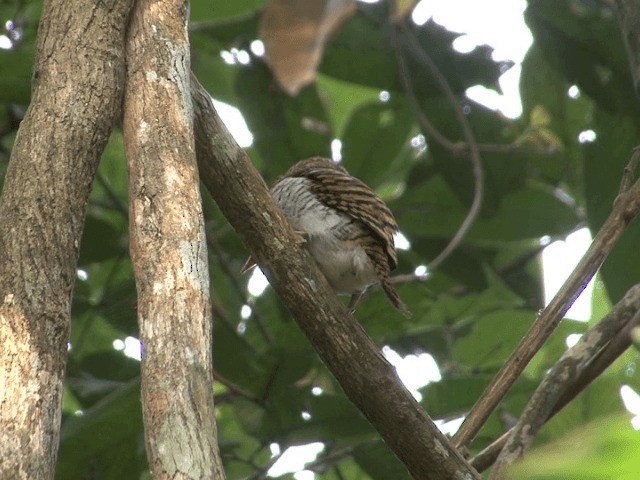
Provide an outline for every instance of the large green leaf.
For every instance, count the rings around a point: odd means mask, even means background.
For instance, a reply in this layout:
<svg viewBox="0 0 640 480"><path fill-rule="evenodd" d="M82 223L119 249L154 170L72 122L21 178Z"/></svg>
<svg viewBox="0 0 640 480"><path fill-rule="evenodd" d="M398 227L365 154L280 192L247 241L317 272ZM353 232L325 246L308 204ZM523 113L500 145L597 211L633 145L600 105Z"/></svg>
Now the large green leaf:
<svg viewBox="0 0 640 480"><path fill-rule="evenodd" d="M630 159L633 148L637 146L640 138L640 123L635 118L622 115L611 115L600 109L595 114L595 128L597 139L585 147L585 174L587 215L590 228L595 234L609 215L619 190L624 169ZM628 226L622 237L604 263L601 273L611 300L616 303L631 286L640 281L640 258L637 254L637 247L640 241L640 222L636 220Z"/></svg>
<svg viewBox="0 0 640 480"><path fill-rule="evenodd" d="M326 99L327 105L327 113L332 125L334 131L337 137L342 138L344 134L344 130L354 111L364 104L369 104L378 100L380 95L379 89L337 79L327 75L320 74L317 79L317 85L321 96Z"/></svg>
<svg viewBox="0 0 640 480"><path fill-rule="evenodd" d="M409 142L412 131L413 118L409 109L403 102L391 102L386 104L378 103L364 105L355 111L349 119L342 138L342 149L343 163L350 173L368 184L374 187L383 183L402 180L401 166L406 171L409 167L407 160L412 154Z"/></svg>
<svg viewBox="0 0 640 480"><path fill-rule="evenodd" d="M0 49L0 71L4 72L0 76L0 103L15 103L25 105L29 103L31 95L31 76L34 54L34 49L33 45L20 45L14 50L7 51Z"/></svg>
<svg viewBox="0 0 640 480"><path fill-rule="evenodd" d="M577 0L559 1L549 0L536 0L531 2L525 13L526 21L534 36L535 41L544 52L547 60L571 82L577 84L580 88L597 102L599 107L610 112L622 112L638 115L639 108L632 81L628 62L620 33L610 6L595 2L590 3Z"/></svg>
<svg viewBox="0 0 640 480"><path fill-rule="evenodd" d="M469 376L468 375L450 378L444 378L438 382L433 382L419 391L423 396L421 403L432 418L451 418L458 415L462 415L471 408L487 386L492 377L485 375L479 375Z"/></svg>
<svg viewBox="0 0 640 480"><path fill-rule="evenodd" d="M310 397L305 404L306 412L310 415L307 420L295 419L293 426L286 435L287 441L293 443L301 443L318 440L332 442L339 440L339 445L351 444L375 435L374 431L369 423L355 407L355 406L342 395L323 395Z"/></svg>
<svg viewBox="0 0 640 480"><path fill-rule="evenodd" d="M559 185L582 203L584 196L582 185L582 171L583 151L578 139L581 132L591 127L593 107L591 101L586 95L574 92L573 97L568 94L572 83L552 66L536 43L528 52L523 63L520 84L524 115L533 124L529 137L533 145L538 145L544 152L530 157L531 168L537 170L537 177L553 185ZM547 115L546 124L535 125L536 116ZM554 141L560 143L555 146Z"/></svg>
<svg viewBox="0 0 640 480"><path fill-rule="evenodd" d="M298 160L315 155L330 156L330 145L332 138L328 120L315 86L304 88L297 97L292 98L278 89L265 65L257 60L240 71L237 78L236 89L238 97L238 106L242 111L254 136L256 149L264 161L267 168L267 174L271 176L280 175Z"/></svg>
<svg viewBox="0 0 640 480"><path fill-rule="evenodd" d="M391 479L398 480L409 480L411 477L405 467L382 441L373 444L369 444L357 448L354 452L354 459L363 470L374 480L387 480Z"/></svg>
<svg viewBox="0 0 640 480"><path fill-rule="evenodd" d="M359 12L349 20L328 45L320 68L320 72L346 81L378 88L382 90L404 91L397 73L397 60L390 33L387 5L384 1L375 4L359 5ZM453 90L458 93L473 85L481 84L495 88L497 79L507 65L494 62L490 59L491 48L485 46L478 48L469 54L461 54L452 49L452 42L458 35L450 32L433 22L428 22L420 27L407 23L407 29L421 47L425 49L444 74ZM427 97L442 94L440 89L420 61L419 57L401 37L401 46L408 61L415 90L419 97Z"/></svg>
<svg viewBox="0 0 640 480"><path fill-rule="evenodd" d="M260 356L253 346L240 336L228 321L221 320L214 322L214 332L213 357L214 369L224 377L232 381L239 386L254 393L260 397L268 383L270 374L274 371L275 365L271 362L265 363L265 359Z"/></svg>
<svg viewBox="0 0 640 480"><path fill-rule="evenodd" d="M533 312L506 309L482 316L474 324L474 328L470 334L457 342L454 347L453 356L456 361L466 365L472 365L476 368L493 368L500 367L508 358L513 350L534 322L536 316Z"/></svg>
<svg viewBox="0 0 640 480"><path fill-rule="evenodd" d="M85 223L85 227L83 233L83 240L78 261L80 265L85 265L90 263L97 262L119 256L126 252L126 238L123 238L127 232L116 228L108 222L93 216L87 216Z"/></svg>
<svg viewBox="0 0 640 480"><path fill-rule="evenodd" d="M578 223L579 219L573 207L553 191L546 187L530 185L504 196L495 211L483 215L475 221L466 242L514 241L538 238L548 235L555 236L571 232ZM412 239L423 237L451 237L459 228L468 212L448 185L439 178L426 180L420 187L415 187L398 202L395 210L400 229Z"/></svg>

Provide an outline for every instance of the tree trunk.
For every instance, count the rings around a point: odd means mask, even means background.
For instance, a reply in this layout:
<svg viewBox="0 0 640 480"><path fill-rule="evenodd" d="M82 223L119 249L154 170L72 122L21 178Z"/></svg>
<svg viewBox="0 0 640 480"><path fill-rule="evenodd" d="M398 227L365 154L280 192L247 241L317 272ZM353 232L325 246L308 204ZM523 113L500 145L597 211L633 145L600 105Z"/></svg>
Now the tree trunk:
<svg viewBox="0 0 640 480"><path fill-rule="evenodd" d="M142 396L147 454L153 479L224 478L218 447L214 411L211 342L212 325L206 245L192 127L192 108L189 83L190 53L187 32L188 2L179 0L138 0L133 14L127 44L127 89L125 100L124 136L129 172L131 251L138 291L138 316L143 347L142 372Z"/></svg>
<svg viewBox="0 0 640 480"><path fill-rule="evenodd" d="M124 37L132 0L97 2L90 0L50 0L45 3L40 23L34 72L32 102L21 125L13 149L0 206L0 366L0 479L53 479L59 436L63 383L70 326L70 306L82 230L90 187L101 155L115 120L120 116L124 74Z"/></svg>

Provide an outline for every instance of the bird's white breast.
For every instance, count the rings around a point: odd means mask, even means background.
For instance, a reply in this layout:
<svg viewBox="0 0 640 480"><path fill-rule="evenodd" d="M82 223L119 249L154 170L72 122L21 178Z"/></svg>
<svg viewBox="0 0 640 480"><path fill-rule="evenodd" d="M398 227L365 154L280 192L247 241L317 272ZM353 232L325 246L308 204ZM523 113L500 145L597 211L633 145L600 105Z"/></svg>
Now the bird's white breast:
<svg viewBox="0 0 640 480"><path fill-rule="evenodd" d="M320 202L310 190L311 180L301 177L286 177L277 182L271 190L272 197L288 219L295 230L305 234L307 242L307 247L332 286L339 293L356 293L377 282L377 280L371 260L355 238L363 232L364 226L347 214L331 208Z"/></svg>

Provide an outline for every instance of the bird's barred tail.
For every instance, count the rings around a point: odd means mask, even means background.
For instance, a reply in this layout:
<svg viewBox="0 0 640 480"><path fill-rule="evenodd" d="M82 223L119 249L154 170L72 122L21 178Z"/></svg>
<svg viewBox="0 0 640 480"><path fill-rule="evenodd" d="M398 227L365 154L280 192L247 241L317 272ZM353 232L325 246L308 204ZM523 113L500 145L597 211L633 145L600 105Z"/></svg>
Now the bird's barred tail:
<svg viewBox="0 0 640 480"><path fill-rule="evenodd" d="M386 294L388 298L394 306L396 308L401 311L404 316L408 318L413 314L411 312L406 305L400 298L397 292L390 282L389 278L385 278L385 279L381 281L381 285Z"/></svg>

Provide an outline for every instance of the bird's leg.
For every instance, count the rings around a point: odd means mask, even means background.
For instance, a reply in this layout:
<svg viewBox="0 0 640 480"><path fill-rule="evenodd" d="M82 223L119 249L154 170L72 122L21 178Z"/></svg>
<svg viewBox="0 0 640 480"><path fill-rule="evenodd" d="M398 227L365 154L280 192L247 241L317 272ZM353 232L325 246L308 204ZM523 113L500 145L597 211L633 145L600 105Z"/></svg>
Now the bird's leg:
<svg viewBox="0 0 640 480"><path fill-rule="evenodd" d="M356 308L363 296L363 291L353 293L350 299L349 303L347 307L350 314L354 316Z"/></svg>

